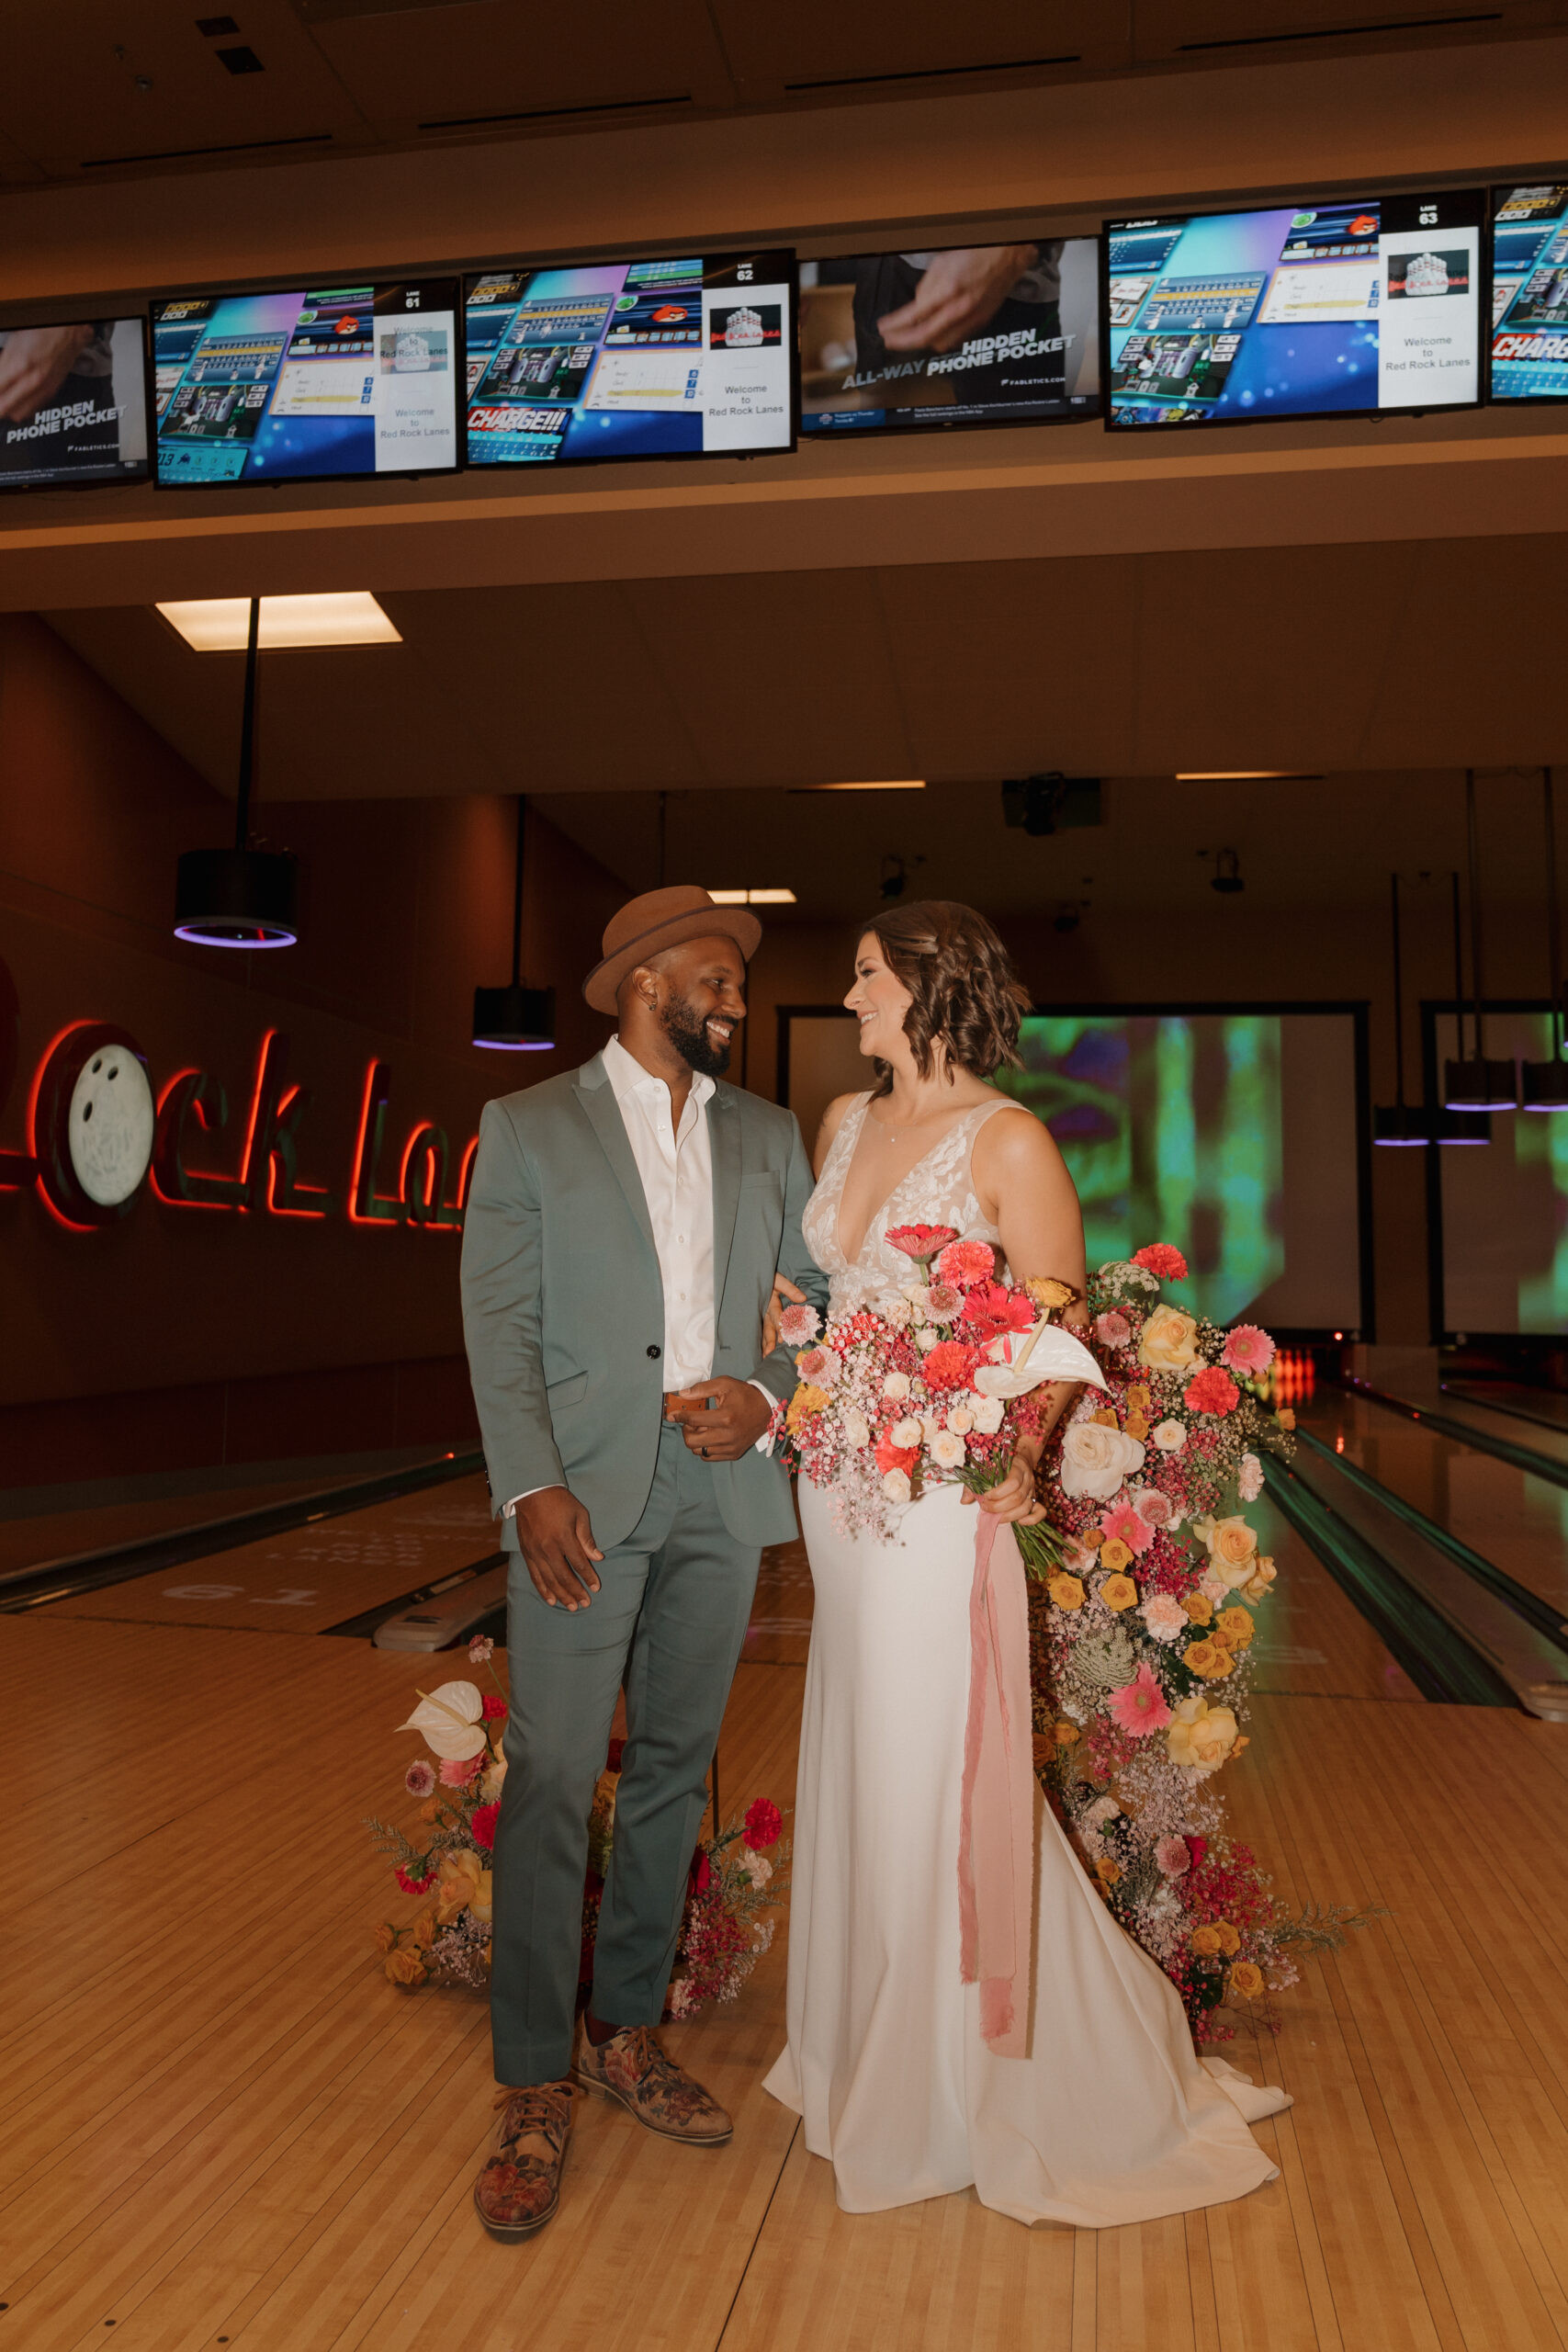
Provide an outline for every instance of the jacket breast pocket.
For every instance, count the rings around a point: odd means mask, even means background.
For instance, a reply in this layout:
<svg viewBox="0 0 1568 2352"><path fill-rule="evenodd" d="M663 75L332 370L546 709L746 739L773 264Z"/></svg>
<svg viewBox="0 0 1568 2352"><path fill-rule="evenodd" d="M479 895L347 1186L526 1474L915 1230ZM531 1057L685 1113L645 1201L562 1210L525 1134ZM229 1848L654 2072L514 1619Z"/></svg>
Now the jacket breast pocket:
<svg viewBox="0 0 1568 2352"><path fill-rule="evenodd" d="M585 1370L547 1385L546 1391L547 1406L552 1417L581 1401L587 1390L589 1375Z"/></svg>

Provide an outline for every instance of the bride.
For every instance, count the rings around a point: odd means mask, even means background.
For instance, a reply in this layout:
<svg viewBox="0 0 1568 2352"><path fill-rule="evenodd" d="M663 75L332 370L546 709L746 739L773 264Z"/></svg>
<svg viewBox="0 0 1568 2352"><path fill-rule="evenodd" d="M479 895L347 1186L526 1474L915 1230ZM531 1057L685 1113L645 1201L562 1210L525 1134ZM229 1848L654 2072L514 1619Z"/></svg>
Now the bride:
<svg viewBox="0 0 1568 2352"><path fill-rule="evenodd" d="M1002 2034L972 1976L960 1892L966 1759L976 1523L975 1498L956 1485L936 1485L908 1508L896 1540L839 1531L827 1493L802 1478L798 1497L816 1594L804 1705L788 1962L787 2043L765 2086L804 2119L807 2149L832 2162L840 2207L874 2211L974 2187L982 2202L1020 2220L1111 2227L1228 2200L1277 2176L1247 2124L1290 2102L1194 2051L1179 1998L1165 1975L1112 1920L1034 1784L1033 1894L1019 1919L1028 2015ZM831 1283L831 1315L886 1306L915 1271L885 1238L890 1226L937 1223L993 1244L1016 1274L1070 1282L1081 1322L1086 1279L1082 1223L1073 1182L1045 1126L987 1081L1015 1052L1025 996L995 931L971 908L937 900L881 913L861 939L847 1001L878 1083L831 1103L822 1122L805 1238ZM976 1506L999 1521L1038 1521L1035 1477L1043 1442L1077 1392L1064 1384L1039 1391L1038 1433L1020 1441L1007 1475ZM1022 1577L1015 1554L999 1573Z"/></svg>

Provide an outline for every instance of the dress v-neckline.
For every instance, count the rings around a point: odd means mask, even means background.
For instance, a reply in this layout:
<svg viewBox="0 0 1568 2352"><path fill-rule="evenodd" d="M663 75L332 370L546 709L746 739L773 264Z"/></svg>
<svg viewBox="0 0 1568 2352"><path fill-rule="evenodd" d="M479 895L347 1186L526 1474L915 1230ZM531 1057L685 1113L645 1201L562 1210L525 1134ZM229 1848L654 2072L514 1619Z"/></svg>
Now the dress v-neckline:
<svg viewBox="0 0 1568 2352"><path fill-rule="evenodd" d="M894 1184L884 1199L874 1209L863 1230L861 1243L852 1257L846 1250L842 1232L843 1200L859 1142L868 1122L872 1097L868 1093L862 1106L860 1122L849 1145L834 1221L834 1241L846 1268L858 1267L877 1224L896 1200L898 1193L931 1156L975 1112L987 1106L975 1103L953 1120Z"/></svg>

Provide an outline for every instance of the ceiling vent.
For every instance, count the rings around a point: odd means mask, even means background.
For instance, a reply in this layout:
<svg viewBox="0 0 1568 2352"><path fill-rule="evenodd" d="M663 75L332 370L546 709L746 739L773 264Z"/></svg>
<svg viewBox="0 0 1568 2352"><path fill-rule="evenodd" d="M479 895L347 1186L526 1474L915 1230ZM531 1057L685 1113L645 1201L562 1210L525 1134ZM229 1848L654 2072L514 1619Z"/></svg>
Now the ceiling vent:
<svg viewBox="0 0 1568 2352"><path fill-rule="evenodd" d="M1082 62L1079 52L1052 56L970 65L936 67L898 72L785 82L784 88L790 93L897 85L930 79L947 80L1075 65Z"/></svg>
<svg viewBox="0 0 1568 2352"><path fill-rule="evenodd" d="M1376 22L1361 22L1336 27L1290 32L1267 33L1179 42L1177 53L1208 52L1247 48L1341 40L1359 37L1408 33L1419 30L1448 28L1502 22L1502 10L1418 18L1403 18Z"/></svg>

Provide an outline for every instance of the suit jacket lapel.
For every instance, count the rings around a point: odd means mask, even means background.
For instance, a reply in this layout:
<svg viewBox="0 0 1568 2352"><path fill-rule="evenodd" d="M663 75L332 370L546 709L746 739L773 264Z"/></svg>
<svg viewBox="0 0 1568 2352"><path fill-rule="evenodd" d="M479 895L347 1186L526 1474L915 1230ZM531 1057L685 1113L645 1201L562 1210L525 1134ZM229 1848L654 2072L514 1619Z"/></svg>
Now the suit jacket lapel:
<svg viewBox="0 0 1568 2352"><path fill-rule="evenodd" d="M637 1224L651 1252L656 1253L648 1204L621 1113L600 1055L580 1071L577 1081L579 1100L604 1148Z"/></svg>
<svg viewBox="0 0 1568 2352"><path fill-rule="evenodd" d="M716 1329L723 1297L737 1217L740 1175L740 1114L738 1098L732 1090L720 1085L706 1106L712 1170L714 1213L714 1289Z"/></svg>

